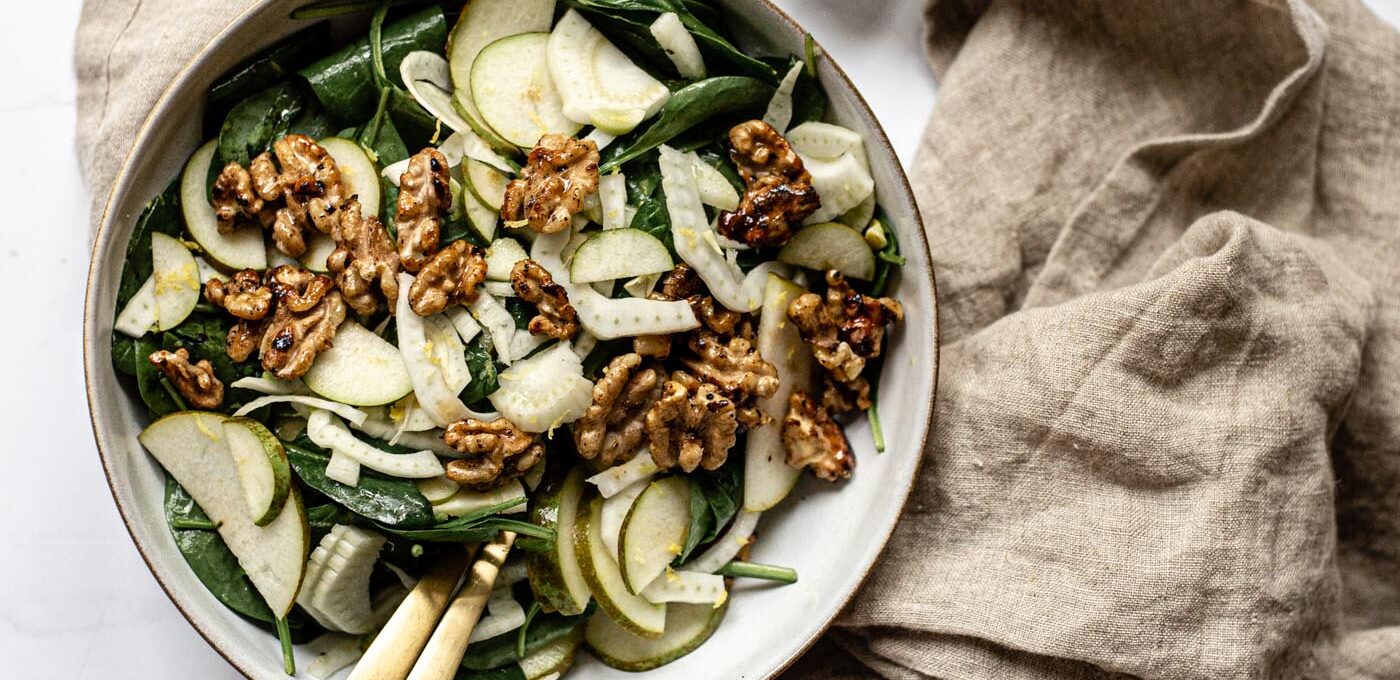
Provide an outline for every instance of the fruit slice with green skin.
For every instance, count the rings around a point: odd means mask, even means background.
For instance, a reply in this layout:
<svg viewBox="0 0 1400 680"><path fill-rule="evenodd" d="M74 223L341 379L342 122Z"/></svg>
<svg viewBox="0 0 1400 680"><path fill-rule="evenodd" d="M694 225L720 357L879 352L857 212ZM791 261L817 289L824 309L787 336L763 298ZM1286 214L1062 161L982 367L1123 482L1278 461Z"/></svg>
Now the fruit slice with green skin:
<svg viewBox="0 0 1400 680"><path fill-rule="evenodd" d="M727 611L727 604L718 607L708 604L677 604L668 605L664 635L651 639L637 635L619 625L600 612L589 619L585 627L585 647L605 664L622 671L639 672L654 669L674 661L693 651L706 641L719 626Z"/></svg>
<svg viewBox="0 0 1400 680"><path fill-rule="evenodd" d="M502 206L507 185L510 181L508 177L489 165L471 158L466 158L463 165L466 182L470 191L482 204L498 213Z"/></svg>
<svg viewBox="0 0 1400 680"><path fill-rule="evenodd" d="M812 358L810 346L802 340L795 325L788 320L787 309L792 300L808 291L777 275L770 275L760 318L756 342L759 354L770 359L777 370L780 386L771 396L758 399L757 406L774 417L772 421L749 431L746 442L744 484L744 510L760 512L775 506L789 494L800 477L801 469L786 465L786 448L781 440L782 416L787 413L790 397L797 389L809 389L811 384Z"/></svg>
<svg viewBox="0 0 1400 680"><path fill-rule="evenodd" d="M526 561L529 580L533 591L544 604L565 615L582 614L590 600L590 592L582 572L573 538L577 524L579 503L585 489L584 480L585 469L577 466L565 476L551 480L530 500L530 522L555 530L557 538L550 550L527 553Z"/></svg>
<svg viewBox="0 0 1400 680"><path fill-rule="evenodd" d="M459 517L484 508L498 505L507 501L525 498L525 491L520 481L512 479L484 493L463 488L449 498L434 504L433 510L434 514L442 514L452 517ZM526 512L526 504L522 502L516 506L500 511L501 515Z"/></svg>
<svg viewBox="0 0 1400 680"><path fill-rule="evenodd" d="M456 495L462 489L458 484L444 476L420 480L416 484L417 488L431 504L436 505L444 502Z"/></svg>
<svg viewBox="0 0 1400 680"><path fill-rule="evenodd" d="M495 146L507 146L497 133L482 122L483 118L474 101L472 90L471 76L476 59L485 47L502 38L524 33L549 31L555 15L555 0L474 0L464 4L459 18L449 37L447 51L452 81L455 88L454 101L458 110L473 128Z"/></svg>
<svg viewBox="0 0 1400 680"><path fill-rule="evenodd" d="M485 257L487 265L487 279L495 281L509 281L511 273L516 263L524 259L528 259L528 255L518 241L511 238L502 238L494 241L486 250Z"/></svg>
<svg viewBox="0 0 1400 680"><path fill-rule="evenodd" d="M875 256L861 233L843 224L835 222L826 222L805 227L797 232L779 252L778 257L780 261L821 272L835 269L849 278L868 280L873 277L875 270Z"/></svg>
<svg viewBox="0 0 1400 680"><path fill-rule="evenodd" d="M578 123L590 124L610 134L619 135L632 131L641 121L654 115L670 97L667 87L635 64L577 11L569 9L555 26L548 40L548 68L562 100L564 116Z"/></svg>
<svg viewBox="0 0 1400 680"><path fill-rule="evenodd" d="M469 193L462 198L468 222L481 239L488 242L493 240L499 223L499 209L492 209L481 201L473 194Z"/></svg>
<svg viewBox="0 0 1400 680"><path fill-rule="evenodd" d="M654 481L640 494L630 509L620 531L618 544L620 568L629 592L637 594L665 571L667 567L681 551L687 540L690 521L690 484L682 477L674 476Z"/></svg>
<svg viewBox="0 0 1400 680"><path fill-rule="evenodd" d="M327 260L337 247L332 236L318 232L314 232L306 239L306 252L298 260L302 267L317 273L325 273L329 271Z"/></svg>
<svg viewBox="0 0 1400 680"><path fill-rule="evenodd" d="M244 418L226 420L223 428L242 486L251 516L257 526L264 526L273 521L285 506L291 485L291 472L282 443L258 421Z"/></svg>
<svg viewBox="0 0 1400 680"><path fill-rule="evenodd" d="M235 270L249 268L260 270L267 269L267 257L261 228L256 225L244 226L229 234L221 234L218 229L217 219L209 197L208 182L209 171L217 148L217 139L210 141L196 151L187 162L181 177L181 206L187 230L211 261L227 270Z"/></svg>
<svg viewBox="0 0 1400 680"><path fill-rule="evenodd" d="M412 392L413 386L399 349L353 320L347 320L338 329L333 346L319 354L302 381L313 391L329 399L356 406L371 406L391 403Z"/></svg>
<svg viewBox="0 0 1400 680"><path fill-rule="evenodd" d="M570 633L550 643L543 646L519 661L519 665L527 680L540 680L551 675L560 675L571 667L583 640L583 626L578 626Z"/></svg>
<svg viewBox="0 0 1400 680"><path fill-rule="evenodd" d="M340 173L345 197L358 196L363 216L367 217L380 215L381 193L379 178L379 170L364 149L355 141L336 137L324 138L318 142L332 157Z"/></svg>
<svg viewBox="0 0 1400 680"><path fill-rule="evenodd" d="M663 242L649 233L636 229L613 229L594 233L576 250L570 268L571 279L574 284L607 281L669 271L675 266Z"/></svg>
<svg viewBox="0 0 1400 680"><path fill-rule="evenodd" d="M605 498L601 518L601 535L608 552L615 560L620 557L619 544L622 528L632 507L636 500L649 486L649 481L643 480L635 483L615 495Z"/></svg>
<svg viewBox="0 0 1400 680"><path fill-rule="evenodd" d="M858 206L875 191L874 181L869 171L853 153L849 152L834 160L825 160L814 158L803 158L804 165L810 174L812 186L821 200L821 206L803 221L807 224L815 224L830 221Z"/></svg>
<svg viewBox="0 0 1400 680"><path fill-rule="evenodd" d="M613 622L634 634L650 638L660 638L665 630L666 605L653 604L630 592L618 562L609 555L601 537L601 517L603 498L590 494L580 500L579 515L574 536L580 559L580 566L589 588L600 607Z"/></svg>
<svg viewBox="0 0 1400 680"><path fill-rule="evenodd" d="M201 291L198 267L191 252L178 240L165 234L157 232L151 234L152 260L153 265L155 324L151 327L157 331L169 330L183 322L199 302Z"/></svg>
<svg viewBox="0 0 1400 680"><path fill-rule="evenodd" d="M543 135L555 133L571 136L581 129L582 125L564 116L560 96L550 75L546 56L549 33L526 33L500 39L487 46L478 54L471 71L472 95L484 121L507 141L521 148L533 148Z"/></svg>
<svg viewBox="0 0 1400 680"><path fill-rule="evenodd" d="M138 437L139 441L189 494L216 525L219 533L275 616L285 618L295 601L303 579L310 534L300 496L294 489L290 492L284 508L272 522L259 528L253 521L222 426L227 419L221 414L188 411L169 415L152 423Z"/></svg>
<svg viewBox="0 0 1400 680"><path fill-rule="evenodd" d="M154 275L151 275L143 284L128 302L118 315L114 322L114 330L122 333L131 337L141 337L151 330L157 319Z"/></svg>

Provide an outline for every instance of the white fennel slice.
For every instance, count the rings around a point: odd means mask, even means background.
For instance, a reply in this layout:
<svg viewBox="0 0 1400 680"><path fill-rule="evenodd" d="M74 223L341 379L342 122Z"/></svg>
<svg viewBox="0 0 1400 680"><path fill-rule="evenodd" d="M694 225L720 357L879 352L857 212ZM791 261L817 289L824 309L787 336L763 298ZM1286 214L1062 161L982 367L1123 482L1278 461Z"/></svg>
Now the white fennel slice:
<svg viewBox="0 0 1400 680"><path fill-rule="evenodd" d="M529 257L519 242L512 238L504 237L492 242L486 250L485 255L487 267L487 280L506 282L510 280L511 273L516 263Z"/></svg>
<svg viewBox="0 0 1400 680"><path fill-rule="evenodd" d="M863 137L857 132L845 127L829 123L812 121L794 127L787 132L785 136L794 150L804 159L835 160L849 152L863 165L867 164Z"/></svg>
<svg viewBox="0 0 1400 680"><path fill-rule="evenodd" d="M527 357L544 344L552 340L550 336L533 334L526 331L517 331L512 340L510 351L510 361L514 362Z"/></svg>
<svg viewBox="0 0 1400 680"><path fill-rule="evenodd" d="M453 106L454 94L451 71L448 60L433 51L422 50L409 53L400 63L400 75L409 93L426 111L455 132L467 132L476 133L463 114Z"/></svg>
<svg viewBox="0 0 1400 680"><path fill-rule="evenodd" d="M187 230L212 262L228 270L252 269L263 270L269 265L261 227L255 225L243 226L228 234L220 233L214 209L210 200L208 185L209 171L217 149L217 139L208 142L191 156L182 174L180 182L181 206Z"/></svg>
<svg viewBox="0 0 1400 680"><path fill-rule="evenodd" d="M569 9L555 26L548 40L548 67L561 98L563 115L578 123L592 125L610 134L618 135L630 132L642 121L654 115L670 97L667 87L635 64L577 11Z"/></svg>
<svg viewBox="0 0 1400 680"><path fill-rule="evenodd" d="M573 136L583 125L563 115L563 104L547 63L547 46L550 40L549 33L525 33L500 39L490 44L479 53L472 67L471 84L472 97L485 122L508 142L522 148L533 148L544 134L558 134Z"/></svg>
<svg viewBox="0 0 1400 680"><path fill-rule="evenodd" d="M633 229L613 229L594 233L575 251L570 266L570 279L574 284L608 281L670 271L674 266L671 256L660 239L644 231Z"/></svg>
<svg viewBox="0 0 1400 680"><path fill-rule="evenodd" d="M483 640L498 637L521 627L526 622L526 614L523 608L515 600L508 597L491 598L487 603L488 615L480 619L469 636L469 642L474 643Z"/></svg>
<svg viewBox="0 0 1400 680"><path fill-rule="evenodd" d="M358 461L343 452L332 451L324 473L327 478L348 486L357 487L361 477L362 467Z"/></svg>
<svg viewBox="0 0 1400 680"><path fill-rule="evenodd" d="M237 417L245 416L262 407L276 403L290 403L317 409L329 411L357 425L364 422L368 415L364 411L345 404L321 398L295 394L268 395L249 402L237 410L233 415Z"/></svg>
<svg viewBox="0 0 1400 680"><path fill-rule="evenodd" d="M606 132L595 127L584 139L594 142L600 151L612 144L616 140L617 136Z"/></svg>
<svg viewBox="0 0 1400 680"><path fill-rule="evenodd" d="M626 462L604 470L584 480L597 487L599 493L604 499L609 499L639 482L648 480L659 471L648 449L643 449Z"/></svg>
<svg viewBox="0 0 1400 680"><path fill-rule="evenodd" d="M374 412L360 425L355 428L376 439L388 442L392 440L394 444L413 449L428 450L442 457L461 458L463 454L448 446L442 438L442 429L415 432L407 431L400 432L392 421L381 412ZM480 413L467 409L466 416L489 422L498 417L497 413Z"/></svg>
<svg viewBox="0 0 1400 680"><path fill-rule="evenodd" d="M605 230L613 230L628 226L626 211L627 192L625 176L620 171L602 176L599 180L598 194L602 216L601 222Z"/></svg>
<svg viewBox="0 0 1400 680"><path fill-rule="evenodd" d="M697 153L692 151L686 154L691 160L694 166L695 179L702 204L730 211L737 210L741 199L738 191L718 169L702 160Z"/></svg>
<svg viewBox="0 0 1400 680"><path fill-rule="evenodd" d="M471 342L482 330L480 325L465 307L453 306L444 311L447 317L457 332L459 337L464 344Z"/></svg>
<svg viewBox="0 0 1400 680"><path fill-rule="evenodd" d="M167 330L181 324L198 304L201 293L198 267L192 254L179 240L165 234L157 232L151 234L155 323L150 327L157 331Z"/></svg>
<svg viewBox="0 0 1400 680"><path fill-rule="evenodd" d="M512 363L511 349L513 339L517 331L514 319L502 304L491 293L483 291L468 307L477 321L485 330L491 339L493 347L499 360L508 366Z"/></svg>
<svg viewBox="0 0 1400 680"><path fill-rule="evenodd" d="M737 514L730 526L705 553L684 565L683 570L713 573L731 562L748 543L757 525L761 513L744 510Z"/></svg>
<svg viewBox="0 0 1400 680"><path fill-rule="evenodd" d="M803 159L804 165L811 175L813 188L822 200L820 208L803 221L807 224L816 224L830 221L858 206L874 193L875 185L871 174L850 151L834 160Z"/></svg>
<svg viewBox="0 0 1400 680"><path fill-rule="evenodd" d="M528 359L517 362L500 374L499 379L501 387L488 398L501 414L526 432L544 432L579 419L592 403L592 382L583 377L581 362L566 340Z"/></svg>
<svg viewBox="0 0 1400 680"><path fill-rule="evenodd" d="M512 174L517 170L510 162L500 155L480 136L470 131L452 133L440 146L439 150L448 161L450 167L458 167L468 158L485 164L503 173Z"/></svg>
<svg viewBox="0 0 1400 680"><path fill-rule="evenodd" d="M688 80L699 80L706 77L706 69L702 55L693 37L675 12L664 12L649 27L651 33L676 68L681 77Z"/></svg>
<svg viewBox="0 0 1400 680"><path fill-rule="evenodd" d="M762 121L769 124L780 134L785 132L790 124L793 113L793 93L798 79L807 64L798 60L790 69L781 81L770 101Z"/></svg>
<svg viewBox="0 0 1400 680"><path fill-rule="evenodd" d="M484 291L495 297L500 298L518 297L510 282L506 281L493 281L487 280L480 284L479 289Z"/></svg>
<svg viewBox="0 0 1400 680"><path fill-rule="evenodd" d="M361 145L352 140L336 137L324 138L318 142L332 157L340 173L346 196L358 196L363 217L379 216L381 209L381 189L379 181L379 174L374 163ZM326 260L322 255L319 266L324 269Z"/></svg>
<svg viewBox="0 0 1400 680"><path fill-rule="evenodd" d="M115 330L131 337L141 337L151 330L156 323L157 314L156 310L155 279L152 274L143 284L127 303L118 315L114 323Z"/></svg>
<svg viewBox="0 0 1400 680"><path fill-rule="evenodd" d="M393 402L412 392L412 386L399 349L353 320L347 320L338 328L333 346L317 355L312 366L303 377L304 384L314 392L330 399L355 406L372 406Z"/></svg>
<svg viewBox="0 0 1400 680"><path fill-rule="evenodd" d="M300 379L286 381L274 378L256 377L244 377L230 383L231 387L250 390L268 395L287 395L305 393L304 385Z"/></svg>
<svg viewBox="0 0 1400 680"><path fill-rule="evenodd" d="M399 346L418 403L440 428L468 416L471 412L458 397L458 392L451 389L446 375L435 362L430 350L428 324L411 308L408 293L414 279L410 274L399 273L400 288L396 311ZM451 330L451 334L455 337L456 330ZM432 332L437 333L436 324Z"/></svg>
<svg viewBox="0 0 1400 680"><path fill-rule="evenodd" d="M316 410L308 419L306 433L319 446L350 457L363 466L390 476L415 479L435 477L445 473L442 464L431 451L420 451L408 454L395 454L380 450L355 437L344 424L328 411Z"/></svg>
<svg viewBox="0 0 1400 680"><path fill-rule="evenodd" d="M663 145L660 149L660 167L667 206L672 222L673 241L677 252L685 262L691 266L705 283L716 300L729 309L742 312L752 311L761 305L768 274L782 269L778 262L765 262L744 275L737 264L728 259L719 244L704 212L693 170L693 161L685 154Z"/></svg>
<svg viewBox="0 0 1400 680"><path fill-rule="evenodd" d="M346 633L361 634L371 632L376 622L369 590L370 578L379 553L386 542L385 537L361 528L337 524L322 540L308 561L308 578L316 577L298 598L298 603L328 628Z"/></svg>

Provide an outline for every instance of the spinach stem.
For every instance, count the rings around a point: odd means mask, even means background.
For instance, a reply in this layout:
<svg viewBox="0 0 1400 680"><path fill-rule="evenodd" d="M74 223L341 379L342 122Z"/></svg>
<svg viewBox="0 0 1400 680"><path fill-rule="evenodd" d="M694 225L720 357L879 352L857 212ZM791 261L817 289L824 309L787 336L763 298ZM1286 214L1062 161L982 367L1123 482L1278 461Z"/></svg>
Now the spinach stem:
<svg viewBox="0 0 1400 680"><path fill-rule="evenodd" d="M187 519L175 519L168 522L171 529L191 530L215 530L220 526L209 520Z"/></svg>
<svg viewBox="0 0 1400 680"><path fill-rule="evenodd" d="M808 76L815 78L817 75L817 70L816 57L817 59L815 40L813 34L807 33L804 38L804 42L806 69Z"/></svg>
<svg viewBox="0 0 1400 680"><path fill-rule="evenodd" d="M867 412L875 447L877 453L884 453L886 448L884 435L875 395L872 389L871 399L872 403Z"/></svg>
<svg viewBox="0 0 1400 680"><path fill-rule="evenodd" d="M166 377L162 376L159 382L181 411L189 410L189 406L170 380Z"/></svg>
<svg viewBox="0 0 1400 680"><path fill-rule="evenodd" d="M794 569L778 566L747 562L735 560L720 568L716 573L722 576L752 578L791 584L798 582L798 574Z"/></svg>
<svg viewBox="0 0 1400 680"><path fill-rule="evenodd" d="M540 603L538 601L531 603L531 606L527 612L526 617L517 634L515 650L517 659L523 659L526 654L526 643L527 633L533 620L541 610Z"/></svg>
<svg viewBox="0 0 1400 680"><path fill-rule="evenodd" d="M384 0L380 4L371 21L369 31L369 39L371 51L371 57L377 84L381 90L386 90L389 82L384 65L382 31L384 22L391 4L388 0Z"/></svg>
<svg viewBox="0 0 1400 680"><path fill-rule="evenodd" d="M292 642L289 627L287 621L284 617L278 617L275 622L277 632L281 647L285 673L289 676L295 676L296 672L295 659L293 653Z"/></svg>

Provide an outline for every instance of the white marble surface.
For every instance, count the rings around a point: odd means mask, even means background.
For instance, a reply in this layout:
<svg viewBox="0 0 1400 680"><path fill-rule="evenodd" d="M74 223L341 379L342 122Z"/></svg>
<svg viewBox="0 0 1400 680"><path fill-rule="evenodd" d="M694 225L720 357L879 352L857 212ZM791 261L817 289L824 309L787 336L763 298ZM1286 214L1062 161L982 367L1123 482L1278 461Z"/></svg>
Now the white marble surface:
<svg viewBox="0 0 1400 680"><path fill-rule="evenodd" d="M51 0L40 3L23 3L0 24L0 64L5 64L5 87L0 93L0 145L10 162L0 164L0 203L13 211L0 233L0 286L16 307L0 340L9 389L0 394L0 420L7 435L0 462L0 678L26 680L238 678L189 626L155 584L129 541L106 488L89 431L81 372L80 318L88 254L87 197L73 152L75 100L71 55L80 0ZM778 0L843 64L881 118L906 165L912 157L935 91L920 46L922 0ZM1367 0L1387 20L1400 22L1400 0Z"/></svg>

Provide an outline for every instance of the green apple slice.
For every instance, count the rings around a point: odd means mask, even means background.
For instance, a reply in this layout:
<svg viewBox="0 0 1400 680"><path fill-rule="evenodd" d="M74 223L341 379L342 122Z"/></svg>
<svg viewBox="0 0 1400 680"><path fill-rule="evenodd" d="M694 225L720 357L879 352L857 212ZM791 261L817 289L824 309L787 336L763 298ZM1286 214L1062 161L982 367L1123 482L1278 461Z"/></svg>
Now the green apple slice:
<svg viewBox="0 0 1400 680"><path fill-rule="evenodd" d="M471 96L485 123L507 141L523 149L533 148L543 135L555 133L571 136L581 129L582 125L566 117L563 112L563 103L552 79L547 61L547 46L550 41L550 33L524 33L503 38L489 44L478 54L471 69Z"/></svg>
<svg viewBox="0 0 1400 680"><path fill-rule="evenodd" d="M184 321L199 302L201 291L198 266L189 250L178 240L165 234L157 232L151 235L155 312L154 330L161 331L175 327Z"/></svg>
<svg viewBox="0 0 1400 680"><path fill-rule="evenodd" d="M486 250L485 257L487 265L487 279L494 281L509 281L511 273L516 263L529 257L522 246L515 239L503 237L494 241Z"/></svg>
<svg viewBox="0 0 1400 680"><path fill-rule="evenodd" d="M605 497L601 518L602 523L601 528L602 539L609 553L615 559L619 559L619 541L623 525L636 499L649 487L649 483L644 480L633 484L622 491L610 497Z"/></svg>
<svg viewBox="0 0 1400 680"><path fill-rule="evenodd" d="M585 644L587 649L606 665L623 671L638 672L654 669L674 661L693 651L706 641L719 626L727 610L727 605L695 604L676 603L668 606L664 624L665 632L660 637L651 638L640 636L619 625L602 612L591 617L585 627Z"/></svg>
<svg viewBox="0 0 1400 680"><path fill-rule="evenodd" d="M263 424L251 419L239 418L226 421L223 428L246 498L250 514L257 526L265 526L274 520L285 506L291 485L291 472L282 443Z"/></svg>
<svg viewBox="0 0 1400 680"><path fill-rule="evenodd" d="M614 623L639 636L658 639L665 632L666 604L654 604L631 592L617 561L612 558L602 540L601 527L602 497L585 496L580 502L578 519L574 534L576 549L580 557L580 566L589 588L602 610Z"/></svg>
<svg viewBox="0 0 1400 680"><path fill-rule="evenodd" d="M437 505L446 501L456 495L462 488L456 483L444 476L431 478L416 481L416 485L420 493L433 505Z"/></svg>
<svg viewBox="0 0 1400 680"><path fill-rule="evenodd" d="M777 260L817 271L837 270L847 277L863 280L871 280L875 271L875 256L860 232L844 224L833 222L810 225L798 231L779 252Z"/></svg>
<svg viewBox="0 0 1400 680"><path fill-rule="evenodd" d="M498 212L502 206L507 185L510 181L508 177L496 169L485 163L467 157L464 161L464 177L471 193L484 205Z"/></svg>
<svg viewBox="0 0 1400 680"><path fill-rule="evenodd" d="M312 232L306 242L307 248L305 253L297 260L304 268L316 273L325 273L329 271L327 261L331 254L336 250L337 246L333 238L329 235L318 232Z"/></svg>
<svg viewBox="0 0 1400 680"><path fill-rule="evenodd" d="M665 245L657 237L638 229L613 229L598 232L589 236L575 252L570 267L570 279L575 284L614 280L670 271L675 265Z"/></svg>
<svg viewBox="0 0 1400 680"><path fill-rule="evenodd" d="M471 127L495 147L509 146L498 133L482 122L482 115L476 106L471 88L471 76L476 59L485 47L499 39L523 33L548 31L554 20L556 0L474 0L464 4L458 20L449 37L446 53L449 63L454 91L453 105Z"/></svg>
<svg viewBox="0 0 1400 680"><path fill-rule="evenodd" d="M346 197L358 196L363 216L367 217L380 215L381 189L379 181L379 171L363 147L353 140L336 137L324 138L318 142L332 157L340 173Z"/></svg>
<svg viewBox="0 0 1400 680"><path fill-rule="evenodd" d="M284 618L293 606L302 583L309 546L309 529L300 496L294 489L289 492L285 506L273 521L261 527L254 523L223 428L226 417L220 414L201 412L180 412L162 418L149 425L138 437L140 442L192 497L218 528L219 533L275 616Z"/></svg>
<svg viewBox="0 0 1400 680"><path fill-rule="evenodd" d="M566 475L548 481L530 501L530 522L553 529L558 537L550 550L527 553L526 562L529 579L532 589L543 604L565 615L576 615L583 612L591 599L589 589L582 572L574 540L579 502L585 491L583 467L576 467Z"/></svg>
<svg viewBox="0 0 1400 680"><path fill-rule="evenodd" d="M619 535L618 550L620 558L618 562L629 593L638 594L665 571L667 567L680 553L687 540L690 521L690 485L684 477L672 476L652 482L636 499L623 522Z"/></svg>
<svg viewBox="0 0 1400 680"><path fill-rule="evenodd" d="M400 350L353 320L346 320L338 330L332 347L320 353L302 380L315 393L335 401L356 406L371 406L391 403L412 392L413 387Z"/></svg>
<svg viewBox="0 0 1400 680"><path fill-rule="evenodd" d="M525 512L527 508L524 500L526 496L524 488L519 479L513 479L485 492L461 489L452 496L440 502L433 504L433 512L451 517L460 517L482 509L498 505L511 500L520 500L519 504L501 511L500 514L509 514Z"/></svg>
<svg viewBox="0 0 1400 680"><path fill-rule="evenodd" d="M781 422L788 409L790 397L797 389L807 389L811 385L812 358L810 346L802 340L795 325L789 322L787 312L790 302L807 291L803 288L777 275L769 275L756 341L758 353L774 363L780 381L778 389L771 396L757 400L757 406L772 417L772 421L749 431L746 442L744 484L744 510L760 512L776 505L787 496L800 478L801 469L786 465L786 448L781 440Z"/></svg>
<svg viewBox="0 0 1400 680"><path fill-rule="evenodd" d="M187 230L209 259L227 270L252 269L262 270L267 268L267 257L261 228L247 225L228 234L220 234L214 209L210 201L208 189L208 177L217 147L217 139L208 142L193 154L186 165L181 178L181 206Z"/></svg>
<svg viewBox="0 0 1400 680"><path fill-rule="evenodd" d="M543 680L548 677L552 676L557 678L571 667L583 639L583 628L579 626L566 635L537 649L519 661L520 668L527 680Z"/></svg>

